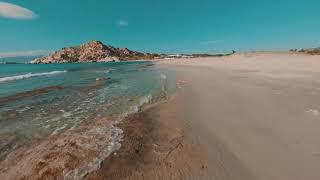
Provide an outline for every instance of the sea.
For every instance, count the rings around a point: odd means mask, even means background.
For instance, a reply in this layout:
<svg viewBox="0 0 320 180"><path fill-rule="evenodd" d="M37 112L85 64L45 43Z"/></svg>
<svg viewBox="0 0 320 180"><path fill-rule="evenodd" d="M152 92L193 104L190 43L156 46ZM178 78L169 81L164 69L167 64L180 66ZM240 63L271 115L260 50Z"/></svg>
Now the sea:
<svg viewBox="0 0 320 180"><path fill-rule="evenodd" d="M23 165L35 164L50 151L50 146L52 151L81 151L83 154L79 157L78 164L63 170L63 177L69 179L78 179L99 168L101 162L114 151L120 148L123 132L116 124L122 121L131 114L139 112L142 106L165 99L175 92L175 73L167 69L161 68L150 61L132 61L130 62L90 63L60 64L0 64L0 174L8 174L7 178L19 176L19 172L32 176L31 170L23 169ZM46 163L62 163L67 160L63 158L58 161L50 158ZM66 143L59 149L59 138ZM68 143L76 143L78 147L74 149Z"/></svg>

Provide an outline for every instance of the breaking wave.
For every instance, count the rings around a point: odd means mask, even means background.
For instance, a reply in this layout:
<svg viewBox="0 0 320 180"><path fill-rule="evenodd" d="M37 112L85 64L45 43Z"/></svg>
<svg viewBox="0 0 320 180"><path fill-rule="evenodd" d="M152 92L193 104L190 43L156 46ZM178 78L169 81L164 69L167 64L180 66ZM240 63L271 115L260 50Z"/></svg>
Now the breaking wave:
<svg viewBox="0 0 320 180"><path fill-rule="evenodd" d="M43 76L54 75L68 72L65 70L63 71L55 71L40 73L28 73L26 74L13 76L5 77L0 78L0 83L9 81L20 80L29 78L34 77Z"/></svg>
<svg viewBox="0 0 320 180"><path fill-rule="evenodd" d="M123 130L116 126L125 118L132 114L139 112L141 107L151 102L153 97L150 93L149 95L142 96L135 100L135 102L126 107L125 111L119 114L118 118L114 119L112 117L108 118L100 118L95 120L90 123L84 123L75 128L73 128L59 134L58 132L66 126L64 125L59 128L57 128L50 138L38 144L33 145L30 149L19 149L14 153L17 155L8 156L7 161L0 163L0 178L9 179L16 177L32 177L36 179L44 179L53 176L60 176L66 179L82 179L88 174L100 168L102 162L115 151L121 147L121 143L123 139ZM63 115L70 116L70 113L63 111ZM6 164L9 162L17 162L19 163ZM64 167L62 170L60 166Z"/></svg>

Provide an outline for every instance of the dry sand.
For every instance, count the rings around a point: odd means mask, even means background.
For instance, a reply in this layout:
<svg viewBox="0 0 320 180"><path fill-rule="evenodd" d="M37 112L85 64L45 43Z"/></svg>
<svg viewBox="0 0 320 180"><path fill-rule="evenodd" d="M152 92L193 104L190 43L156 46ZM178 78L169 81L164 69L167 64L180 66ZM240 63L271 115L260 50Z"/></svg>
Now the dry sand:
<svg viewBox="0 0 320 180"><path fill-rule="evenodd" d="M182 97L181 105L185 115L184 119L191 127L188 135L197 140L206 153L208 164L208 171L210 179L236 179L295 180L313 180L320 179L320 77L320 56L313 56L284 53L244 53L231 56L218 58L180 59L157 61L158 65L174 69L177 73L178 84L185 84L177 91Z"/></svg>

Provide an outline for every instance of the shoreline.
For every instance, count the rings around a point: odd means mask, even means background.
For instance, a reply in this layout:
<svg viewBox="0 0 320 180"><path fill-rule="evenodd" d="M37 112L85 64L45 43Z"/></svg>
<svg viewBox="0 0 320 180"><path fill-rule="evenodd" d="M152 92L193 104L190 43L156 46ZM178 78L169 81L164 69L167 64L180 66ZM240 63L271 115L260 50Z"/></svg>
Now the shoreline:
<svg viewBox="0 0 320 180"><path fill-rule="evenodd" d="M46 109L39 103L39 108L35 108L31 110L26 114L21 110L21 117L30 117L31 123L36 115L40 122L49 122L41 126L49 130L42 136L38 136L31 134L34 132L26 132L21 141L15 139L19 134L16 136L8 133L9 140L4 137L0 143L2 149L7 148L4 158L0 165L0 175L1 179L41 179L54 178L79 179L83 177L88 173L99 168L100 164L110 153L120 147L119 143L123 136L122 130L118 128L117 123L122 121L128 114L134 113L140 109L142 105L151 101L152 95L155 102L163 97L163 91L170 91L171 83L174 90L174 81L171 82L171 75L165 76L166 72L159 70L153 71L151 63L143 63L132 66L123 66L126 68L117 68L128 73L120 77L125 81L112 85L113 81L108 82L103 79L99 80L95 79L96 74L92 78L92 87L90 81L80 88L75 87L70 89L70 97L75 94L81 96L73 105L72 97L70 103L61 101L54 101L55 108L50 108L52 104L48 103L44 105ZM34 97L43 91L33 90L18 96L17 100L27 97ZM4 115L15 118L16 114L20 113L18 109ZM37 116L39 111L47 113L49 115L39 118ZM76 109L80 112L87 112L88 116L77 115ZM93 73L105 73L104 69L108 68L109 73L109 66L100 71L94 69ZM97 89L102 89L103 85L110 86L97 94ZM136 75L135 79L129 82L129 75ZM140 82L137 77L141 78L147 82ZM49 116L51 112L55 112L56 116ZM98 101L95 97L100 98L106 101ZM150 75L150 77L145 77L142 75ZM12 101L17 99L10 98ZM63 91L61 94L65 95ZM83 107L84 111L80 108Z"/></svg>
<svg viewBox="0 0 320 180"><path fill-rule="evenodd" d="M178 97L174 94L170 98L146 106L139 112L131 115L118 125L124 132L124 136L121 148L104 160L101 167L96 171L87 175L84 179L187 179L193 177L193 179L207 179L207 164L205 156L200 145L195 142L190 140L186 132L188 125L181 119L181 115L178 109Z"/></svg>
<svg viewBox="0 0 320 180"><path fill-rule="evenodd" d="M110 134L88 134L96 140L87 139L83 141L73 134L71 140L59 135L40 148L37 147L33 157L41 163L35 164L37 169L29 170L29 160L19 162L19 166L11 172L16 173L22 172L31 174L26 178L60 177L65 170L60 168L61 158L71 169L84 161L87 156L80 157L74 156L70 152L82 153L81 144L88 148L88 143L101 145L106 137L117 136L121 146L114 143L117 147L102 160L101 166L97 166L94 171L82 173L84 179L218 179L226 180L233 179L245 180L262 179L320 179L317 168L320 164L318 157L320 146L317 139L318 135L320 104L320 64L319 57L310 55L270 54L251 54L233 55L228 57L212 58L181 59L154 61L156 67L165 68L176 72L176 92L165 99L143 105L138 112L130 115L116 124L112 124L107 118L96 121L92 124L88 122L73 131L79 133L87 133L94 129L115 127L115 131ZM49 147L51 152L46 160L54 162L54 166L49 166L40 158L47 153L42 151ZM97 157L98 151L88 151L89 157ZM117 134L121 130L121 135Z"/></svg>
<svg viewBox="0 0 320 180"><path fill-rule="evenodd" d="M83 122L75 129L38 141L33 142L34 148L28 147L20 148L11 155L13 159L9 159L1 165L0 177L4 179L9 179L13 178L22 179L28 179L59 178L76 179L80 178L89 179L103 179L107 177L114 177L121 178L113 172L125 167L126 165L128 172L133 169L132 165L136 163L138 159L149 154L151 150L151 144L155 145L149 137L144 137L149 133L155 131L158 125L154 123L153 113L155 108L169 102L173 102L174 97L169 99L163 99L153 103L148 103L142 106L139 112L134 113L117 122L112 122L112 117L99 119L92 122ZM101 159L101 163L96 164L94 171L83 169L82 165L89 158L95 156L99 156L99 149L91 149L96 146L108 145L107 150L110 144L109 139L114 136L117 137L111 145L113 149L105 158ZM175 151L175 147L168 145L164 151ZM112 169L105 171L108 163L112 163ZM83 138L86 133L90 137L94 137L95 140ZM99 134L100 131L110 132L107 134ZM118 164L119 169L113 167ZM179 138L179 147L181 143L180 137ZM172 144L177 142L173 139ZM98 132L94 130L98 128ZM107 137L107 141L103 140ZM173 132L171 135L175 135ZM126 174L120 174L121 176Z"/></svg>

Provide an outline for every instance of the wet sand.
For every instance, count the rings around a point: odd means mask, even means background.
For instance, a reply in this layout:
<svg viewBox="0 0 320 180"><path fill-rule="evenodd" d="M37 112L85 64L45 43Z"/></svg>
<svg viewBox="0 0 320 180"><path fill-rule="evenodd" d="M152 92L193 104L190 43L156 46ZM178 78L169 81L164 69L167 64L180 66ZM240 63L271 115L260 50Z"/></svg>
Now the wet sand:
<svg viewBox="0 0 320 180"><path fill-rule="evenodd" d="M86 179L156 179L210 179L207 175L207 161L205 155L197 141L192 140L188 135L189 124L182 119L178 103L180 98L175 96L168 99L146 107L140 112L132 115L125 119L119 126L124 132L124 136L121 148L106 159L99 170L86 176Z"/></svg>
<svg viewBox="0 0 320 180"><path fill-rule="evenodd" d="M105 118L90 122L84 122L79 126L60 134L54 135L40 141L30 142L29 146L20 148L10 153L4 161L0 165L0 179L10 180L11 179L81 179L89 173L99 168L100 162L107 157L114 151L121 147L119 143L122 137L122 130L114 126L116 122L112 119Z"/></svg>

